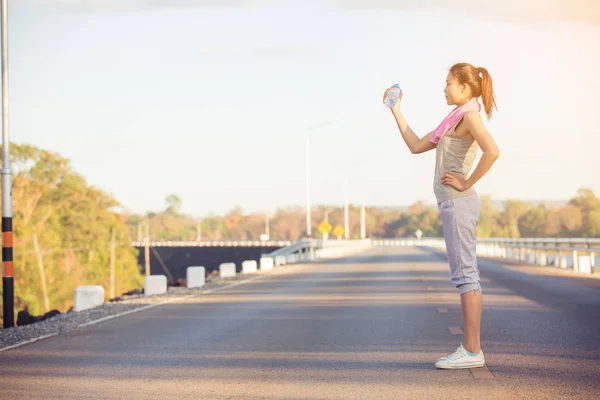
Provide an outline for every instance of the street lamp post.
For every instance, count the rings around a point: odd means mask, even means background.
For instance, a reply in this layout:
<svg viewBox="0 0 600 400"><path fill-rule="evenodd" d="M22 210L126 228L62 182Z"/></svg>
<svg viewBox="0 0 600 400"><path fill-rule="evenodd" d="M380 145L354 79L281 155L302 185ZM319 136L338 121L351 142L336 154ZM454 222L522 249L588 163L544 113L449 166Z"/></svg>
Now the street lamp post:
<svg viewBox="0 0 600 400"><path fill-rule="evenodd" d="M345 240L349 238L349 196L348 192L349 188L349 183L348 178L345 183L345 195L344 216L344 222L345 222L344 227L345 233L344 231L345 236Z"/></svg>
<svg viewBox="0 0 600 400"><path fill-rule="evenodd" d="M329 120L321 123L311 126L306 129L307 133L306 138L305 160L306 190L306 230L307 236L312 237L311 224L311 218L310 195L310 131L326 125L330 124Z"/></svg>
<svg viewBox="0 0 600 400"><path fill-rule="evenodd" d="M365 239L366 237L366 213L365 206L364 203L361 207L361 239Z"/></svg>

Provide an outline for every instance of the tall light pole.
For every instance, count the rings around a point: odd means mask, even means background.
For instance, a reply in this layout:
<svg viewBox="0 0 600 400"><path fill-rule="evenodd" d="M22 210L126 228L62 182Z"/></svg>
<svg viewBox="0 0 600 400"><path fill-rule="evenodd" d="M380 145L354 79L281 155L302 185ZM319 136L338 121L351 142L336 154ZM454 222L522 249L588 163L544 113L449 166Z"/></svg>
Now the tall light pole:
<svg viewBox="0 0 600 400"><path fill-rule="evenodd" d="M345 224L344 228L345 232L345 238L348 239L349 237L349 201L348 188L349 184L348 179L346 179L345 186L345 201L344 214Z"/></svg>
<svg viewBox="0 0 600 400"><path fill-rule="evenodd" d="M310 195L310 138L308 133L306 136L305 162L306 186L306 230L307 236L311 237L311 218Z"/></svg>
<svg viewBox="0 0 600 400"><path fill-rule="evenodd" d="M270 238L270 220L268 212L266 215L265 213L265 235L268 237L266 238Z"/></svg>
<svg viewBox="0 0 600 400"><path fill-rule="evenodd" d="M4 328L10 328L14 326L14 288L13 255L12 200L12 174L10 160L10 151L8 115L8 42L7 37L8 33L7 24L8 20L7 9L7 0L1 0L1 39L2 55L1 59L2 81L2 130L3 136L2 147L3 151L2 156L2 221L3 243L2 255L3 267L3 324Z"/></svg>
<svg viewBox="0 0 600 400"><path fill-rule="evenodd" d="M311 218L310 195L310 131L326 125L330 124L329 120L315 125L311 126L306 129L307 133L306 135L305 164L306 186L306 232L309 237L312 235L311 226Z"/></svg>
<svg viewBox="0 0 600 400"><path fill-rule="evenodd" d="M328 224L328 209L325 209L324 214L324 219ZM328 233L324 233L323 236L323 240L328 240Z"/></svg>
<svg viewBox="0 0 600 400"><path fill-rule="evenodd" d="M361 207L361 239L365 239L366 237L366 213L365 206L364 203Z"/></svg>

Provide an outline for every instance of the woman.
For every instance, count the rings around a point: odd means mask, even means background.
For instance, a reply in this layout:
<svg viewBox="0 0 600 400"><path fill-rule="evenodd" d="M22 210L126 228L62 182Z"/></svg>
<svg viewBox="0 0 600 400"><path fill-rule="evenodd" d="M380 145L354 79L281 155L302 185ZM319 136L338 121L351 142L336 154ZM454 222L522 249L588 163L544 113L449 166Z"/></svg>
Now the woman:
<svg viewBox="0 0 600 400"><path fill-rule="evenodd" d="M486 69L465 63L460 63L450 67L444 91L447 104L456 106L435 130L420 138L411 130L400 108L402 92L391 110L404 140L412 153L416 155L436 148L436 162L433 186L441 216L452 282L460 291L464 325L464 343L453 353L438 360L435 364L436 368L453 369L483 367L485 362L480 343L480 325L482 309L482 296L476 257L476 232L480 211L479 197L473 186L484 176L499 156L499 150L494 140L485 128L479 113L481 107L478 101L480 96L489 121L492 115L492 109L496 107L491 77ZM468 175L474 163L478 146L484 152L472 175ZM384 100L389 91L384 94Z"/></svg>

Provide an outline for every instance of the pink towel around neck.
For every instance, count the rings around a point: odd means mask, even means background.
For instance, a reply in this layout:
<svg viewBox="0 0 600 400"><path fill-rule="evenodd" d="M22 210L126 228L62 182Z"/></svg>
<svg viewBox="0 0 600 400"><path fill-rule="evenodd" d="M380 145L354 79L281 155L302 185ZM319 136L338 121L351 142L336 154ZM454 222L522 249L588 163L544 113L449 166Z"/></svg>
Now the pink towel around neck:
<svg viewBox="0 0 600 400"><path fill-rule="evenodd" d="M474 110L479 111L481 110L481 106L478 101L474 96L468 102L463 105L452 110L444 120L440 124L435 130L430 139L430 142L437 144L442 137L451 129L457 124L467 111Z"/></svg>

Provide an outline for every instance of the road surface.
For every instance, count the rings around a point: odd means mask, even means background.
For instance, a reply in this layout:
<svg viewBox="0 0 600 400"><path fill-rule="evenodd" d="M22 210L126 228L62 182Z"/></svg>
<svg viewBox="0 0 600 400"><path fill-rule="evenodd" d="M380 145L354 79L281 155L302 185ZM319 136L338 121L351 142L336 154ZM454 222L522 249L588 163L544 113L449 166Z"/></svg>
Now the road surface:
<svg viewBox="0 0 600 400"><path fill-rule="evenodd" d="M451 285L443 255L420 248L379 247L357 256L321 264L300 265L277 268L259 279L217 292L135 313L0 353L0 399L235 399L303 400L324 399L552 399L600 399L600 279L581 278L548 268L506 265L480 258L484 303L481 340L488 367L474 370L436 370L433 362L451 352L461 343L462 335L451 333L462 326L459 292Z"/></svg>

